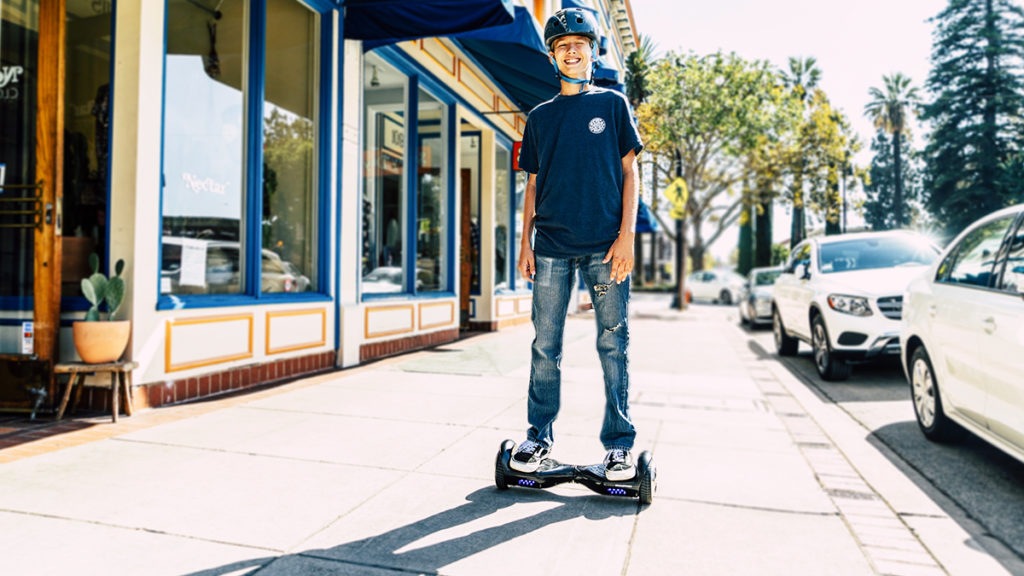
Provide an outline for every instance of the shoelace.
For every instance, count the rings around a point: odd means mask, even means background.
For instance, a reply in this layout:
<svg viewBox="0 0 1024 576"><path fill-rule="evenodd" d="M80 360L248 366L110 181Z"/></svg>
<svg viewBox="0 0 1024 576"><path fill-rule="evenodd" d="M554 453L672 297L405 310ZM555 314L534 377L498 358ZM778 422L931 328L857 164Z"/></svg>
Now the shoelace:
<svg viewBox="0 0 1024 576"><path fill-rule="evenodd" d="M625 456L625 451L618 449L610 450L606 459L609 464L613 464L618 465L624 464Z"/></svg>
<svg viewBox="0 0 1024 576"><path fill-rule="evenodd" d="M536 453L540 448L540 444L532 441L527 440L522 443L519 448L518 453L524 453L532 455Z"/></svg>

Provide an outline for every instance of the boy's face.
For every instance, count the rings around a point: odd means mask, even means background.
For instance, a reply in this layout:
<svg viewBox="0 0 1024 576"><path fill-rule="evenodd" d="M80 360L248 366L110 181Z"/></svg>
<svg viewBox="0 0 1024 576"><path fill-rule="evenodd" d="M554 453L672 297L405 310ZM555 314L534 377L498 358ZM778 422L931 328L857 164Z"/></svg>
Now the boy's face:
<svg viewBox="0 0 1024 576"><path fill-rule="evenodd" d="M591 68L592 54L591 40L587 36L573 35L566 35L555 40L552 46L551 57L562 74L569 77L583 79L587 78Z"/></svg>

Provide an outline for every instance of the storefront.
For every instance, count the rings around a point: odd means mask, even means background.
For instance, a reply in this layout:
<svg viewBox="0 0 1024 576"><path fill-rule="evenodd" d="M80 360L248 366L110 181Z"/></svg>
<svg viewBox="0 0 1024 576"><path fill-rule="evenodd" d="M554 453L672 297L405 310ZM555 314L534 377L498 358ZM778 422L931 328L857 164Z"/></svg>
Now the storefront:
<svg viewBox="0 0 1024 576"><path fill-rule="evenodd" d="M530 290L515 273L524 176L513 169L513 150L525 124L525 111L557 90L533 11L505 0L377 2L370 0L170 0L164 2L0 0L0 277L0 408L26 408L45 391L44 407L53 405L52 363L76 360L69 327L88 307L78 287L92 252L101 256L103 271L122 258L129 290L123 314L133 322L127 357L140 364L134 375L136 404L157 406L358 363L399 352L454 340L463 329L494 329L529 319Z"/></svg>

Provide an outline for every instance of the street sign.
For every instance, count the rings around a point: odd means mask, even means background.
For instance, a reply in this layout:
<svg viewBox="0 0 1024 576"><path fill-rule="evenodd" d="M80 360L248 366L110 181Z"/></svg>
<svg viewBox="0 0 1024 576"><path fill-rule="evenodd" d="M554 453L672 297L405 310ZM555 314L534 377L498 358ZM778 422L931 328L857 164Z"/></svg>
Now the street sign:
<svg viewBox="0 0 1024 576"><path fill-rule="evenodd" d="M688 198L688 188L685 181L682 177L676 177L663 192L665 196L672 204L670 215L673 219L682 219L685 215L685 209Z"/></svg>

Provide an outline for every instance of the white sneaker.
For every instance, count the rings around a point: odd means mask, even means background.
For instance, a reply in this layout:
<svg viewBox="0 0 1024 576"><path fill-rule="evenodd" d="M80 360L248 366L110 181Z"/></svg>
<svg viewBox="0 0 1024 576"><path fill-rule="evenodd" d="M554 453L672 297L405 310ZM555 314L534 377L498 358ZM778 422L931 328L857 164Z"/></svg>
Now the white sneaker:
<svg viewBox="0 0 1024 576"><path fill-rule="evenodd" d="M632 457L628 450L620 449L608 449L604 462L605 466L605 477L610 481L623 481L633 479L636 473Z"/></svg>
<svg viewBox="0 0 1024 576"><path fill-rule="evenodd" d="M539 443L527 440L517 447L510 460L509 464L511 468L517 471L527 473L532 473L536 471L543 460L545 460L550 451Z"/></svg>

